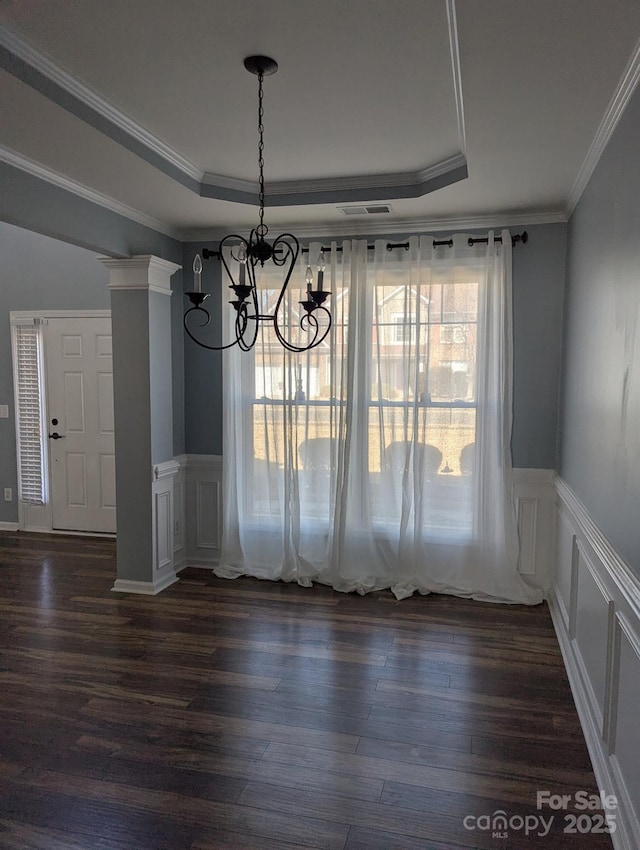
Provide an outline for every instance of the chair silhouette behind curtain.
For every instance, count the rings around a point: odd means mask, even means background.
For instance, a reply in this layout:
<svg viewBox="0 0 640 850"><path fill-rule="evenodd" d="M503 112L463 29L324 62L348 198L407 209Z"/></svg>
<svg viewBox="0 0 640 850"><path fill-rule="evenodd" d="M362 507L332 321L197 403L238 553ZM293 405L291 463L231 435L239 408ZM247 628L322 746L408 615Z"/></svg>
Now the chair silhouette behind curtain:
<svg viewBox="0 0 640 850"><path fill-rule="evenodd" d="M330 448L331 440L327 437L309 438L300 443L298 450L300 461L303 469L307 471L320 472L330 472Z"/></svg>
<svg viewBox="0 0 640 850"><path fill-rule="evenodd" d="M396 441L389 444L384 453L383 464L386 469L394 473L403 473L407 459L411 465L414 459L410 456L411 443L406 441ZM434 445L423 443L418 443L413 445L413 451L418 452L418 467L422 469L427 477L437 474L442 462L442 452Z"/></svg>
<svg viewBox="0 0 640 850"><path fill-rule="evenodd" d="M460 470L463 475L470 475L474 473L475 457L475 443L471 443L463 447L460 454Z"/></svg>

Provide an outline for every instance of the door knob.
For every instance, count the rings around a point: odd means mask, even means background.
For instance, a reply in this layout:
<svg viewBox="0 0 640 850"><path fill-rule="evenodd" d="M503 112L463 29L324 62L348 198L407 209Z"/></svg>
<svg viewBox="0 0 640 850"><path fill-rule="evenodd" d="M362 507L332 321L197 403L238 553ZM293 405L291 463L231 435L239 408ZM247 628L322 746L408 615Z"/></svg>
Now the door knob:
<svg viewBox="0 0 640 850"><path fill-rule="evenodd" d="M64 438L65 435L60 435L58 432L54 432L48 435L50 439L52 439L56 440Z"/></svg>

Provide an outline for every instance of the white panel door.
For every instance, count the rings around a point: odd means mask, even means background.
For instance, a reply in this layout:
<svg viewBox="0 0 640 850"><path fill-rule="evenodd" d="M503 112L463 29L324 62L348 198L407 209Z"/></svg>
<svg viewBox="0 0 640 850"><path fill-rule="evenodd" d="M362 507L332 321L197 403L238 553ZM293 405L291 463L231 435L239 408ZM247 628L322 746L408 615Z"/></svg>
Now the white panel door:
<svg viewBox="0 0 640 850"><path fill-rule="evenodd" d="M50 318L45 328L45 345L52 523L53 529L92 532L116 532L114 427L111 323L109 318Z"/></svg>

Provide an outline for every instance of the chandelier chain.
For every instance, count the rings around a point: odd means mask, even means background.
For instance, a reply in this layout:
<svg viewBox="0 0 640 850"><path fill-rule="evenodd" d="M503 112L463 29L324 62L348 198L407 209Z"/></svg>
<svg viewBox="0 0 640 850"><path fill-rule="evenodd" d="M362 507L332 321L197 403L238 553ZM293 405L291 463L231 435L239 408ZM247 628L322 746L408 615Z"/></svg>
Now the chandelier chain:
<svg viewBox="0 0 640 850"><path fill-rule="evenodd" d="M261 71L258 75L259 84L258 87L258 129L259 135L258 152L259 174L259 216L260 220L259 231L260 235L265 233L264 216L264 201L265 197L264 184L264 128L263 119L264 115L263 98L263 74Z"/></svg>

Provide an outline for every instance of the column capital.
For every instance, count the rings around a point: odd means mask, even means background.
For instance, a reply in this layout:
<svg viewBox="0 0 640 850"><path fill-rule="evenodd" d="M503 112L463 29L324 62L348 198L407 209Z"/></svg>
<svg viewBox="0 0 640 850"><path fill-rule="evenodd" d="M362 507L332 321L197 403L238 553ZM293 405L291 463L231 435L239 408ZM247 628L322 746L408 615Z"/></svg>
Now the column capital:
<svg viewBox="0 0 640 850"><path fill-rule="evenodd" d="M172 294L170 287L170 278L181 266L153 255L138 255L128 258L100 258L101 262L109 269L110 279L108 286L110 290L146 290L168 295Z"/></svg>

